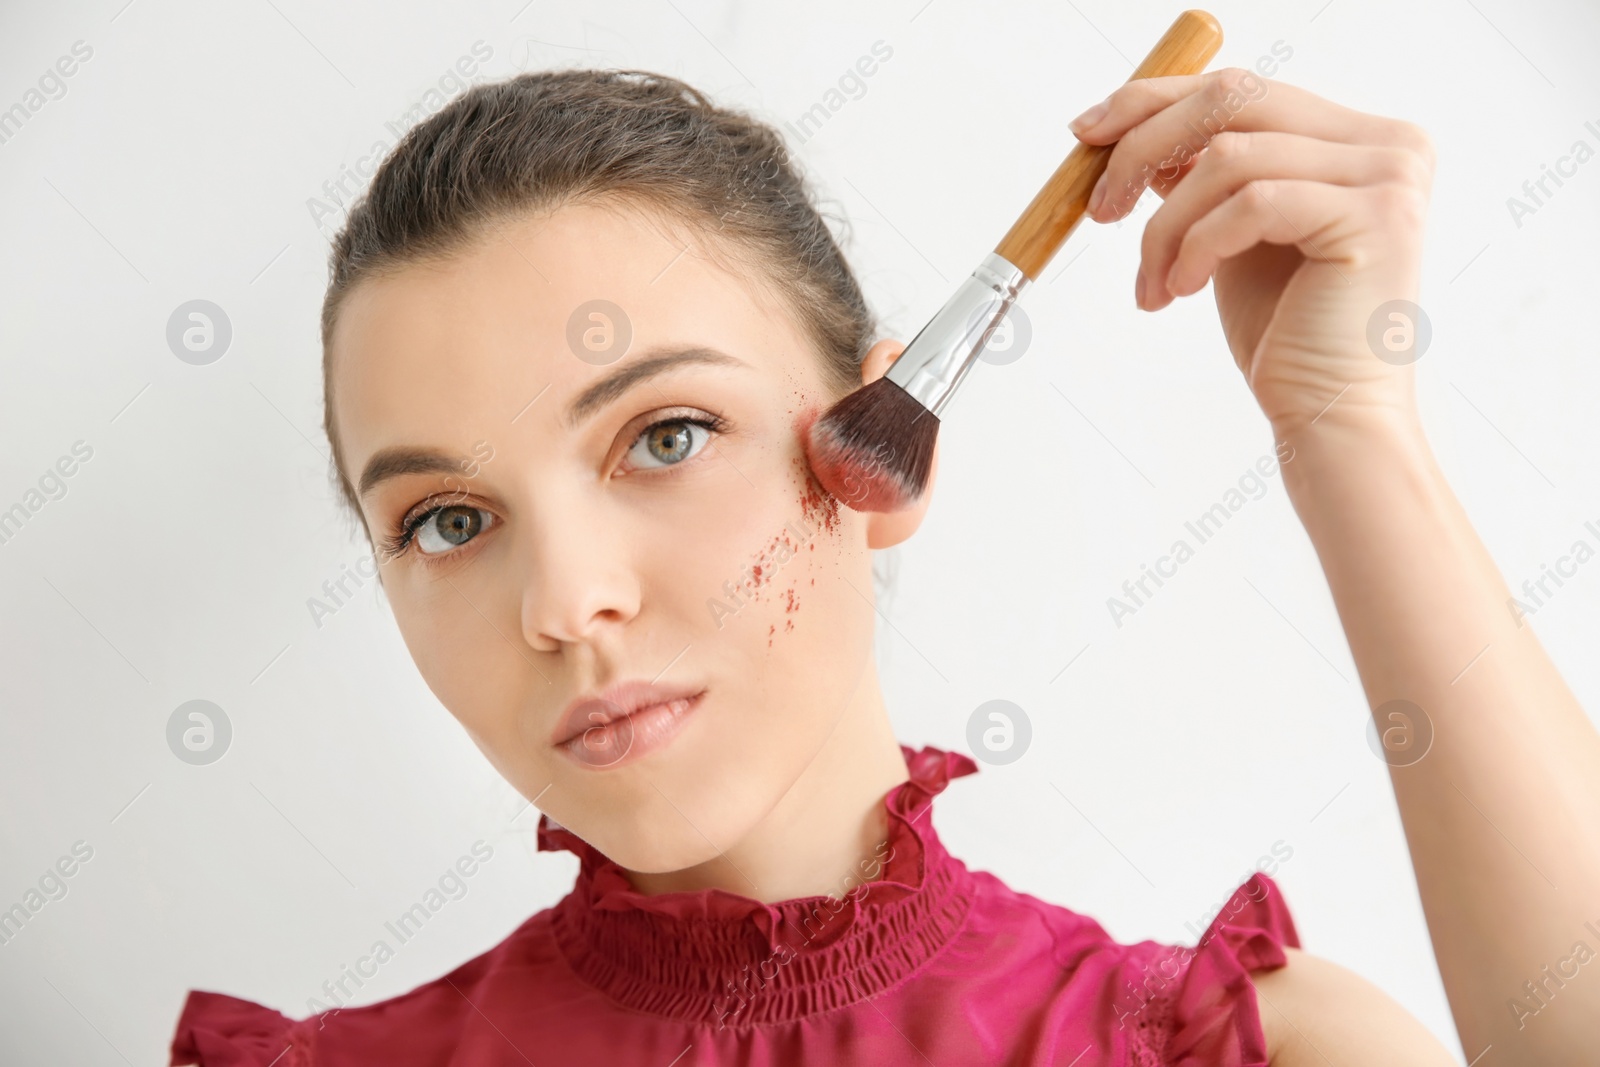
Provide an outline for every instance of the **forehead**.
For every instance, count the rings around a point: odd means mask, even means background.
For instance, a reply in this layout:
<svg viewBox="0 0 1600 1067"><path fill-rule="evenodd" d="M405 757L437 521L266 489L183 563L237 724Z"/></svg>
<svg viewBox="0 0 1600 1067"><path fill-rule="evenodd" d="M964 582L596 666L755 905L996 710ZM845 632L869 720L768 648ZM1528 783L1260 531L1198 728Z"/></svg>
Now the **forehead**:
<svg viewBox="0 0 1600 1067"><path fill-rule="evenodd" d="M657 343L698 344L732 353L758 369L804 386L820 379L820 366L792 313L754 270L730 269L714 258L702 234L626 205L568 205L552 214L493 223L475 244L443 260L413 262L393 272L364 278L346 297L331 341L334 412L347 471L377 448L427 439L438 444L472 441L515 417L535 396L554 407ZM612 358L598 329L632 334L625 352Z"/></svg>

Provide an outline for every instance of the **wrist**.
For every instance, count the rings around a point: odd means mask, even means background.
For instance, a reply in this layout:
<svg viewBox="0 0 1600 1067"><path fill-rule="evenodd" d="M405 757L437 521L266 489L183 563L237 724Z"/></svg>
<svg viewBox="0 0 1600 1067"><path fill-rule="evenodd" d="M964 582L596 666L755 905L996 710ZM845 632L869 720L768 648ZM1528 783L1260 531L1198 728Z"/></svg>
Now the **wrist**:
<svg viewBox="0 0 1600 1067"><path fill-rule="evenodd" d="M1274 426L1274 436L1282 461L1283 478L1286 491L1298 509L1331 492L1345 497L1394 478L1413 480L1428 476L1436 467L1416 408L1351 407L1339 412L1335 406L1310 422L1292 427Z"/></svg>

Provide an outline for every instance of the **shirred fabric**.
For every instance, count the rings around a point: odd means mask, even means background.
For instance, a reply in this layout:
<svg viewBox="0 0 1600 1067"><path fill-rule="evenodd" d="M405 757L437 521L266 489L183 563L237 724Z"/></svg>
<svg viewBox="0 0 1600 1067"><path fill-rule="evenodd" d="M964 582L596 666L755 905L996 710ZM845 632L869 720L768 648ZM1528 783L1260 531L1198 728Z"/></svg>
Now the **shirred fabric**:
<svg viewBox="0 0 1600 1067"><path fill-rule="evenodd" d="M581 865L572 891L554 906L532 916L500 944L436 980L374 1005L333 1009L296 1021L253 1001L191 989L178 1022L168 1063L211 1067L484 1067L583 1064L773 1067L794 1064L1003 1064L1021 1067L1266 1067L1267 1058L1250 972L1283 966L1299 936L1274 881L1259 873L1238 887L1194 947L1114 942L1095 920L1008 887L991 873L971 870L945 850L932 825L931 802L951 781L979 769L965 754L901 745L910 777L884 796L889 832L875 865L839 896L816 896L766 903L718 889L647 895L633 890L621 868L545 815L539 820L538 849L575 852Z"/></svg>

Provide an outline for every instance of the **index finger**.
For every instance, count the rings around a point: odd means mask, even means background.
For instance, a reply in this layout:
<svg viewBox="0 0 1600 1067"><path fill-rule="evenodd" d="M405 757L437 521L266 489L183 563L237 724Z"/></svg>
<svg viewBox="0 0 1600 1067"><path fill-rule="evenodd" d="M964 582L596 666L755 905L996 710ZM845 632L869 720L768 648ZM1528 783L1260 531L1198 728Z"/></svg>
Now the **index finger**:
<svg viewBox="0 0 1600 1067"><path fill-rule="evenodd" d="M1152 183L1168 183L1178 177L1215 135L1225 130L1275 130L1350 144L1411 145L1407 124L1341 106L1289 83L1271 80L1244 68L1228 67L1200 74L1137 79L1122 85L1102 103L1103 113L1095 117L1093 108L1079 119L1091 119L1074 132L1086 144L1116 144L1099 187L1104 195L1090 213L1099 220L1117 217Z"/></svg>

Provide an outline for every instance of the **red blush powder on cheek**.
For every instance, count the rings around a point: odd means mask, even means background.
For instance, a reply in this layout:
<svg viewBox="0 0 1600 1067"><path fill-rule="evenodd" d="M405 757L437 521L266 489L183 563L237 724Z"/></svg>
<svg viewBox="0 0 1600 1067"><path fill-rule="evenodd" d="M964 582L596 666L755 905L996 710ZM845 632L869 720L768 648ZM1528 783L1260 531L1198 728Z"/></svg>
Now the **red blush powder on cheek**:
<svg viewBox="0 0 1600 1067"><path fill-rule="evenodd" d="M807 525L820 526L828 532L836 532L840 526L840 500L826 489L811 467L808 444L810 427L820 415L818 408L812 407L802 412L795 420L794 427L801 443L804 459L796 461L803 469L806 484L799 501ZM815 545L814 540L809 547L814 551Z"/></svg>
<svg viewBox="0 0 1600 1067"><path fill-rule="evenodd" d="M802 410L793 420L793 427L801 442L801 456L793 459L803 483L798 500L801 509L807 550L815 551L818 532L835 533L842 527L841 501L817 479L809 464L806 449L809 428L819 416L819 409L813 405ZM794 631L793 614L799 611L797 580L782 592L784 600L784 632ZM789 537L789 526L769 547L768 555L772 557L779 543L788 546L794 556L799 554L799 547ZM757 587L770 579L777 573L777 566L764 569L759 565L752 569ZM776 623L769 626L768 645L770 650L777 632ZM815 586L815 577L808 577L809 584ZM803 399L803 395L797 390L795 394Z"/></svg>
<svg viewBox="0 0 1600 1067"><path fill-rule="evenodd" d="M795 423L810 474L838 501L859 512L889 512L903 509L909 502L901 479L890 466L868 457L859 457L853 451L830 447L829 440L813 443L811 428L820 414L813 408L806 411Z"/></svg>

